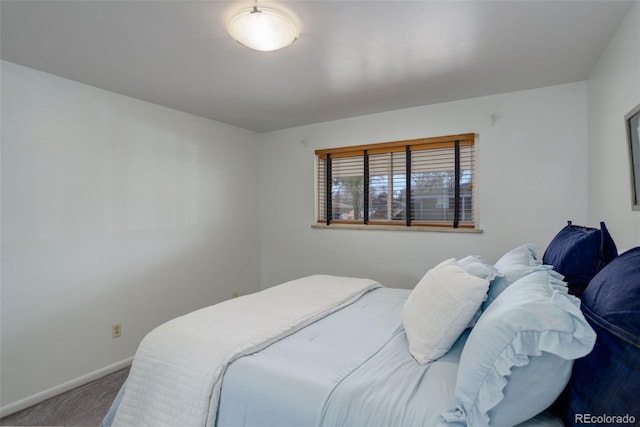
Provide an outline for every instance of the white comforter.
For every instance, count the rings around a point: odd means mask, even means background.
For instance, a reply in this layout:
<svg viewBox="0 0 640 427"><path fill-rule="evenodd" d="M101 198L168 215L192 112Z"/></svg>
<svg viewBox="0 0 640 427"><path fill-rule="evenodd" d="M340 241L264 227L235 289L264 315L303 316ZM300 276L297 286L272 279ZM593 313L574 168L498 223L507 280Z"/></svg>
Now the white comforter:
<svg viewBox="0 0 640 427"><path fill-rule="evenodd" d="M276 341L353 302L368 291L381 286L372 280L318 275L292 281L242 298L234 299L196 311L163 324L145 337L137 350L123 396L114 419L113 426L214 426L223 375L228 365L237 358L260 350Z"/></svg>

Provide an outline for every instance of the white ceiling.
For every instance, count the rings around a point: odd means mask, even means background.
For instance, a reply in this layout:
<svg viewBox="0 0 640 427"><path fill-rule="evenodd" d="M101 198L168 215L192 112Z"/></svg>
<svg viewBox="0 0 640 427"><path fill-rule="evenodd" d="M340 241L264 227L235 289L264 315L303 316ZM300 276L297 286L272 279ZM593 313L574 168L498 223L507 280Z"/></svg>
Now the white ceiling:
<svg viewBox="0 0 640 427"><path fill-rule="evenodd" d="M290 12L300 24L302 34L292 46L276 52L255 52L233 41L226 33L225 18L235 10L255 4L242 1L116 1L2 0L0 7L0 51L2 59L126 95L259 132L408 107L584 80L630 7L633 1L521 1L335 1L258 1L259 5L280 7Z"/></svg>

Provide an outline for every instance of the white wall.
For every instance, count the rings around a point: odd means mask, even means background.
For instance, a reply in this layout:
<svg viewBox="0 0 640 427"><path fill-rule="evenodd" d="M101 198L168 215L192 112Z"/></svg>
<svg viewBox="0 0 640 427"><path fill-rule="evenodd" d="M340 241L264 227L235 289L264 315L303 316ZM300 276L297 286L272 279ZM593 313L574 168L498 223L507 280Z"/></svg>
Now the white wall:
<svg viewBox="0 0 640 427"><path fill-rule="evenodd" d="M587 165L587 88L585 82L571 84L401 110L271 132L262 135L260 163L261 201L261 283L264 288L306 274L324 273L373 277L388 286L412 288L427 269L446 258L478 254L493 262L508 249L527 242L537 243L543 249L568 218L582 224L586 221ZM314 202L314 149L454 134L478 132L480 224L483 234L464 234L421 232L342 230L318 230L309 227L315 221ZM490 115L496 115L495 125L491 124Z"/></svg>
<svg viewBox="0 0 640 427"><path fill-rule="evenodd" d="M234 290L244 294L259 290L259 258L257 213L257 134L91 87L2 61L2 154L1 367L1 405L7 413L117 366L131 357L143 336L155 326L178 315L230 298ZM122 321L122 338L111 338L111 324Z"/></svg>
<svg viewBox="0 0 640 427"><path fill-rule="evenodd" d="M590 74L588 82L588 158L589 180L588 217L590 222L596 224L604 220L617 244L620 252L640 244L640 212L631 210L631 194L628 146L625 130L624 116L640 102L640 1L636 1Z"/></svg>

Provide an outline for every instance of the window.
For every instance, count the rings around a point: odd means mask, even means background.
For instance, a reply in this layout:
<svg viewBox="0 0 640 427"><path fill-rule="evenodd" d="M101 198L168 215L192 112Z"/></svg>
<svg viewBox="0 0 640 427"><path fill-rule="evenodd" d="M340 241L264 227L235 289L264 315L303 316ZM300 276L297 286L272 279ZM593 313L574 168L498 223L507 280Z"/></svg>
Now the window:
<svg viewBox="0 0 640 427"><path fill-rule="evenodd" d="M450 136L321 150L316 150L317 164L317 221L326 225L337 224L389 225L402 227L421 226L427 227L476 228L476 208L475 133Z"/></svg>

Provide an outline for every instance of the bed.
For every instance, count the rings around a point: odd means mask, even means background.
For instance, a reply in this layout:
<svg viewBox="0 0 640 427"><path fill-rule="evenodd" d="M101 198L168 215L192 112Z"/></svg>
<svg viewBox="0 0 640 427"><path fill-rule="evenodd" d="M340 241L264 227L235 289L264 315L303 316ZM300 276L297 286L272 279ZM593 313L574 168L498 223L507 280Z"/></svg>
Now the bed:
<svg viewBox="0 0 640 427"><path fill-rule="evenodd" d="M150 333L139 346L129 375L102 425L195 426L432 426L493 425L554 426L592 424L605 425L636 424L640 418L640 338L640 247L618 256L603 223L600 230L568 224L550 244L541 260L535 245L527 244L512 249L492 266L477 256L446 260L430 269L413 290L392 289L368 279L316 275L302 278L253 294L199 310L166 323ZM573 278L570 270L585 271L585 261L576 262L576 251L584 254L594 247L597 254L587 259L598 264L581 290L582 301L572 294L563 278Z"/></svg>

